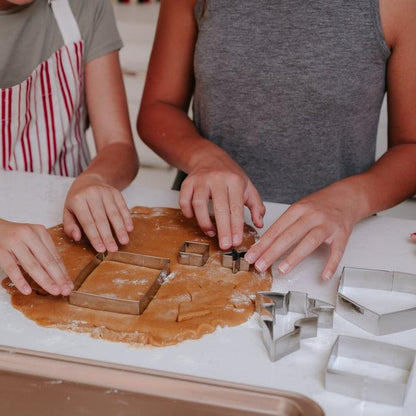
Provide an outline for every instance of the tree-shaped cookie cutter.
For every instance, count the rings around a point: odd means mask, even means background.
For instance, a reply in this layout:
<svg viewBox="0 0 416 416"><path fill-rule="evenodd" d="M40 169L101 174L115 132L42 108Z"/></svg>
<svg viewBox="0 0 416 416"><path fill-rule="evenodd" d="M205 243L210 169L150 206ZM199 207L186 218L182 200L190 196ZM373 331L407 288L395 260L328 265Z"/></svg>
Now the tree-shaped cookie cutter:
<svg viewBox="0 0 416 416"><path fill-rule="evenodd" d="M344 292L345 288L365 288L414 294L416 295L416 275L407 273L359 268L344 267L339 284L337 298L337 305L336 309L339 314L354 324L371 333L377 335L384 335L406 330L411 329L416 327L416 307L406 309L387 313L377 313L370 308L351 299Z"/></svg>
<svg viewBox="0 0 416 416"><path fill-rule="evenodd" d="M231 269L233 273L237 273L239 271L249 271L249 264L244 258L246 251L239 251L234 249L229 252L223 253L222 258L222 267L226 267Z"/></svg>
<svg viewBox="0 0 416 416"><path fill-rule="evenodd" d="M68 302L73 305L97 310L136 315L142 314L159 289L162 284L169 273L170 267L170 259L133 253L121 252L114 253L99 253L83 268L74 281L74 289L68 298ZM82 285L89 276L101 263L107 261L111 261L153 269L160 270L159 274L153 283L142 297L138 300L131 300L117 299L112 297L83 292Z"/></svg>
<svg viewBox="0 0 416 416"><path fill-rule="evenodd" d="M301 339L316 337L318 327L323 328L332 328L333 324L334 306L326 302L317 299L309 298L307 293L292 291L286 293L270 292L258 292L256 296L256 310L260 315L260 320L262 327L262 337L271 361L276 361L285 356L299 349ZM294 324L294 329L277 338L275 336L278 323L277 320L277 315L287 315L289 311L304 314L304 318L298 319Z"/></svg>
<svg viewBox="0 0 416 416"><path fill-rule="evenodd" d="M191 241L185 241L182 245L179 250L178 260L180 264L201 267L205 264L209 257L209 249L210 247L208 243L195 242Z"/></svg>

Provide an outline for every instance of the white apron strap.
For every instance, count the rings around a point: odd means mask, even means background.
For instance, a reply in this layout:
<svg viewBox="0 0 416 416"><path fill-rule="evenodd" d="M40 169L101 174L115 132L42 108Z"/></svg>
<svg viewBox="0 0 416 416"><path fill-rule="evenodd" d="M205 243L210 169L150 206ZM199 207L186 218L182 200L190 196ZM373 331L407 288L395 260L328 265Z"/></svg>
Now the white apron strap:
<svg viewBox="0 0 416 416"><path fill-rule="evenodd" d="M82 40L80 31L76 20L70 7L68 0L49 0L49 4L51 5L53 12L59 28L63 37L65 45L69 45Z"/></svg>

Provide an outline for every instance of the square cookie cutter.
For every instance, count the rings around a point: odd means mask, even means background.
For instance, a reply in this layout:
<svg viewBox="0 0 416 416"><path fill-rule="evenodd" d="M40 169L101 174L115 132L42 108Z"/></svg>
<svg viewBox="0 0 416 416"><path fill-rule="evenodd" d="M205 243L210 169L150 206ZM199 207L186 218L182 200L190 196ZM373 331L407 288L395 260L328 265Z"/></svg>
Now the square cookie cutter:
<svg viewBox="0 0 416 416"><path fill-rule="evenodd" d="M286 293L270 292L258 292L256 295L256 310L260 315L260 320L262 327L262 338L269 355L271 361L276 361L285 356L299 349L301 339L316 337L318 327L323 328L332 328L333 324L334 306L326 302L317 299L309 298L308 294L303 292L290 291ZM294 312L303 314L304 318L297 319L294 324L294 329L281 336L276 338L275 334L278 323L276 317L278 315L287 315L288 312Z"/></svg>
<svg viewBox="0 0 416 416"><path fill-rule="evenodd" d="M409 387L409 382L413 377L414 359L415 361L416 351L405 347L380 342L372 340L340 335L333 346L327 365L325 377L325 386L328 391L334 392L364 400L379 402L399 406L403 404ZM368 362L396 368L401 372L406 372L407 376L403 378L392 377L390 373L388 378L380 373L380 377L365 375L337 368L337 359L344 358Z"/></svg>
<svg viewBox="0 0 416 416"><path fill-rule="evenodd" d="M138 315L142 314L159 289L170 270L170 259L139 254L123 252L115 252L113 253L99 253L87 264L74 281L74 291L69 295L68 302L73 305L98 310L127 314ZM106 261L110 261L139 266L159 270L161 271L158 276L140 300L129 300L117 299L106 296L83 292L79 289L88 277L101 263Z"/></svg>
<svg viewBox="0 0 416 416"><path fill-rule="evenodd" d="M338 288L336 309L339 314L354 324L367 331L375 335L384 335L406 330L411 329L416 327L416 307L387 313L378 313L367 307L349 298L344 292L344 288L348 287L361 288L365 288L406 293L416 294L416 275L407 273L359 268L344 267L340 280Z"/></svg>
<svg viewBox="0 0 416 416"><path fill-rule="evenodd" d="M231 269L233 273L237 273L239 271L249 271L249 264L244 258L246 251L238 251L234 249L229 252L223 253L222 258L222 267L226 267Z"/></svg>
<svg viewBox="0 0 416 416"><path fill-rule="evenodd" d="M195 242L191 241L187 241L182 244L179 250L178 260L180 264L202 267L207 261L209 257L209 249L210 247L208 243Z"/></svg>

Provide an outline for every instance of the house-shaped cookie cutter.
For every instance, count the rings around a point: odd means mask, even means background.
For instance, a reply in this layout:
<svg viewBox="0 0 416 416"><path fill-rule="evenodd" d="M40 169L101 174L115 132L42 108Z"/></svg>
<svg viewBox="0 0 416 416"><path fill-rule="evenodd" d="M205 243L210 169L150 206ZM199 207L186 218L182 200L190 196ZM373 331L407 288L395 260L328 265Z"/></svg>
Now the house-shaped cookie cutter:
<svg viewBox="0 0 416 416"><path fill-rule="evenodd" d="M377 335L383 335L406 330L411 329L416 327L416 307L387 313L378 313L363 305L351 299L344 293L344 289L348 287L359 288L366 288L415 294L416 296L416 275L399 272L356 268L344 267L341 277L338 289L336 311L342 316L354 324L371 333Z"/></svg>
<svg viewBox="0 0 416 416"><path fill-rule="evenodd" d="M234 249L229 252L223 253L222 258L222 267L226 267L231 269L233 273L237 273L239 271L249 271L249 264L244 258L246 251L238 251Z"/></svg>
<svg viewBox="0 0 416 416"><path fill-rule="evenodd" d="M99 310L127 314L138 315L142 314L159 289L162 284L169 273L170 267L170 259L139 254L123 252L115 252L113 253L99 253L85 266L74 281L74 290L69 296L68 300L70 304L82 307ZM158 276L143 296L138 300L129 300L117 299L109 296L87 293L82 291L82 285L89 276L101 263L106 261L110 261L160 270L160 272Z"/></svg>
<svg viewBox="0 0 416 416"><path fill-rule="evenodd" d="M380 402L399 406L403 404L407 393L409 381L412 379L412 375L416 351L405 347L380 342L372 340L340 335L333 346L326 369L325 380L325 386L328 391L334 392L364 400ZM349 359L355 361L361 368L368 362L380 372L380 376L364 374L356 371L352 368L343 369L337 365L339 359ZM380 370L389 367L394 368L398 371L387 370L387 372ZM374 364L380 364L378 369Z"/></svg>
<svg viewBox="0 0 416 416"><path fill-rule="evenodd" d="M290 291L286 293L270 292L258 292L256 296L256 310L260 315L260 320L262 327L262 337L271 361L276 361L285 356L299 349L301 339L315 337L317 334L317 328L332 328L333 324L334 306L326 302L308 297L308 294L303 292ZM288 312L294 312L303 314L304 318L298 319L294 324L294 329L281 336L276 338L275 334L278 324L277 319L277 315L287 315Z"/></svg>
<svg viewBox="0 0 416 416"><path fill-rule="evenodd" d="M178 260L180 264L202 267L207 261L209 257L209 249L210 247L208 243L195 242L191 241L187 241L182 244L179 250Z"/></svg>

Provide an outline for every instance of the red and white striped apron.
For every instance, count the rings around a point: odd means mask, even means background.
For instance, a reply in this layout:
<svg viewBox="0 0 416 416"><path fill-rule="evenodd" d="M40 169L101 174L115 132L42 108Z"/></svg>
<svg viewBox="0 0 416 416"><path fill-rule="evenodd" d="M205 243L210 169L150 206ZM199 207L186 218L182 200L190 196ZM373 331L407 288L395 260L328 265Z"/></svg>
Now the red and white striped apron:
<svg viewBox="0 0 416 416"><path fill-rule="evenodd" d="M0 159L0 168L4 170L17 170L67 176L77 176L89 165L90 156L85 137L86 117L84 85L83 43L77 23L67 0L48 0L64 40L64 46L53 54L49 59L41 63L24 82L7 89L0 89L1 102L0 109L0 134L1 138Z"/></svg>

